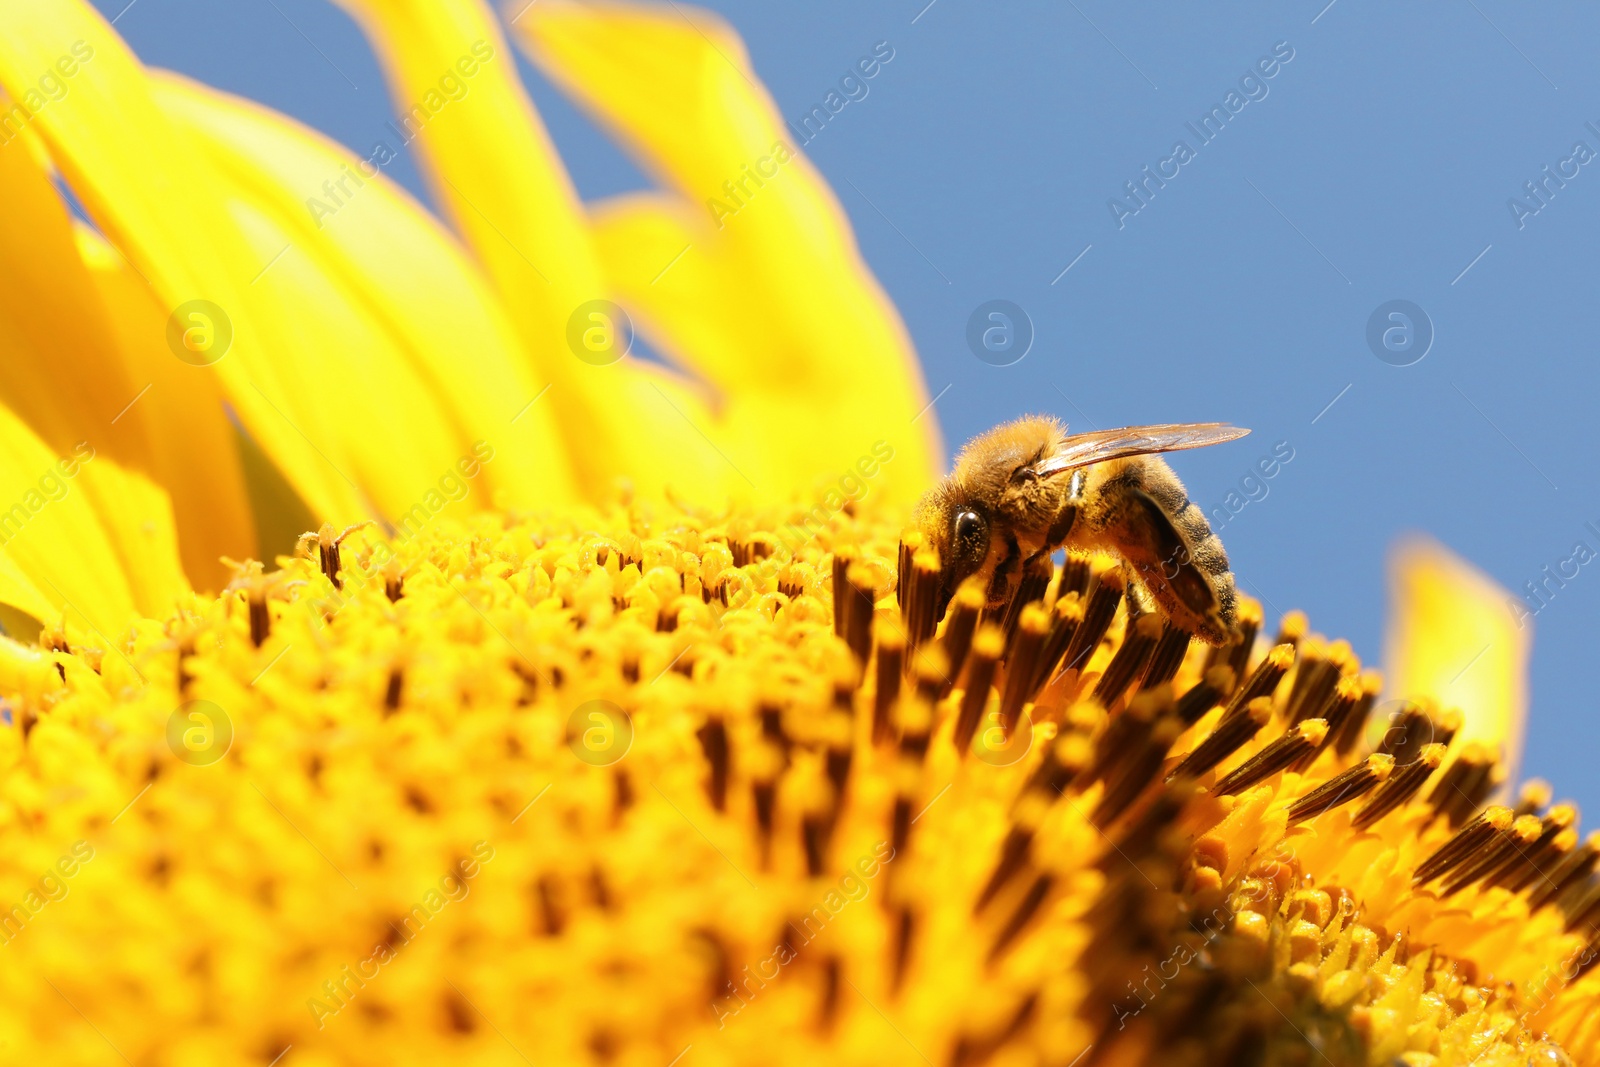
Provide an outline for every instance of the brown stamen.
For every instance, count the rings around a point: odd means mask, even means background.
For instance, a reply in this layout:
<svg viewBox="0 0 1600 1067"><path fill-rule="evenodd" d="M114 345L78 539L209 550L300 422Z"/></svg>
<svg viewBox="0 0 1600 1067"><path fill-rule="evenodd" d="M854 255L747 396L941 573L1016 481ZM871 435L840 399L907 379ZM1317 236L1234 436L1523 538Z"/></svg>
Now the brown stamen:
<svg viewBox="0 0 1600 1067"><path fill-rule="evenodd" d="M909 693L902 696L896 707L896 725L899 733L901 754L919 764L926 755L933 723L933 711L931 703L919 694Z"/></svg>
<svg viewBox="0 0 1600 1067"><path fill-rule="evenodd" d="M1394 714L1376 748L1377 752L1393 755L1402 763L1410 763L1423 744L1431 743L1434 725L1431 709L1420 703L1405 701L1400 711Z"/></svg>
<svg viewBox="0 0 1600 1067"><path fill-rule="evenodd" d="M1328 747L1337 733L1354 713L1363 693L1361 682L1356 676L1346 676L1337 681L1331 698L1325 705L1321 716L1328 724L1328 732L1321 743L1309 754L1296 764L1295 770L1302 772L1311 766L1322 751Z"/></svg>
<svg viewBox="0 0 1600 1067"><path fill-rule="evenodd" d="M906 640L904 633L888 626L877 639L876 684L873 702L872 736L875 743L880 743L890 737L892 728L891 712L901 693Z"/></svg>
<svg viewBox="0 0 1600 1067"><path fill-rule="evenodd" d="M1078 592L1072 591L1060 596L1051 609L1051 623L1050 632L1039 655L1039 670L1032 684L1035 693L1045 687L1052 679L1084 617L1084 600Z"/></svg>
<svg viewBox="0 0 1600 1067"><path fill-rule="evenodd" d="M392 602L397 602L404 594L404 569L398 558L394 557L385 564L382 572L384 576L386 598Z"/></svg>
<svg viewBox="0 0 1600 1067"><path fill-rule="evenodd" d="M837 1017L842 976L842 960L836 955L829 954L824 960L822 968L822 991L819 1001L816 1029L825 1033L831 1030Z"/></svg>
<svg viewBox="0 0 1600 1067"><path fill-rule="evenodd" d="M308 541L315 541L319 550L319 562L321 571L335 588L342 590L343 586L341 547L345 539L364 528L375 524L371 520L366 520L347 527L336 535L331 523L324 523L317 531L300 534L299 542L303 545Z"/></svg>
<svg viewBox="0 0 1600 1067"><path fill-rule="evenodd" d="M1352 828L1364 831L1389 813L1412 799L1442 762L1445 754L1445 745L1436 743L1423 748L1417 760L1398 769L1357 812L1352 820Z"/></svg>
<svg viewBox="0 0 1600 1067"><path fill-rule="evenodd" d="M853 759L853 725L851 715L836 711L828 716L825 726L827 749L825 773L834 790L835 815L842 803Z"/></svg>
<svg viewBox="0 0 1600 1067"><path fill-rule="evenodd" d="M942 641L942 645L947 657L949 674L939 694L941 698L950 692L965 665L983 608L984 592L981 582L976 579L967 579L957 590L947 615L948 619Z"/></svg>
<svg viewBox="0 0 1600 1067"><path fill-rule="evenodd" d="M1214 787L1213 793L1218 796L1239 793L1260 783L1291 766L1323 741L1327 731L1326 721L1319 719L1309 719L1298 724L1228 775Z"/></svg>
<svg viewBox="0 0 1600 1067"><path fill-rule="evenodd" d="M981 913L1000 891L1025 866L1033 839L1048 809L1049 799L1041 796L1028 798L1019 805L1012 826L1002 844L995 868L980 893L974 905L974 914Z"/></svg>
<svg viewBox="0 0 1600 1067"><path fill-rule="evenodd" d="M259 588L251 590L247 595L250 636L253 645L259 648L270 634L271 623L265 591Z"/></svg>
<svg viewBox="0 0 1600 1067"><path fill-rule="evenodd" d="M1392 756L1374 753L1361 763L1335 776L1308 794L1296 800L1289 809L1288 819L1291 824L1316 817L1344 804L1358 799L1387 781L1393 772L1395 762Z"/></svg>
<svg viewBox="0 0 1600 1067"><path fill-rule="evenodd" d="M857 559L859 550L850 545L835 546L832 558L833 621L835 635L848 642L849 602L846 593L848 586L846 575L849 568ZM900 543L901 566L897 572L901 577L897 583L896 596L902 607L902 612L907 583L904 577L909 573L909 555L905 538ZM705 588L708 596L710 587L708 582Z"/></svg>
<svg viewBox="0 0 1600 1067"><path fill-rule="evenodd" d="M1062 662L1065 670L1081 669L1098 646L1111 625L1118 605L1123 597L1123 580L1119 567L1106 561L1095 564L1082 622L1075 628Z"/></svg>
<svg viewBox="0 0 1600 1067"><path fill-rule="evenodd" d="M973 642L965 688L952 738L956 750L964 756L969 749L987 704L991 685L998 661L1004 646L1004 637L998 627L986 623L979 630Z"/></svg>
<svg viewBox="0 0 1600 1067"><path fill-rule="evenodd" d="M762 729L763 738L776 746L783 754L786 765L792 744L784 727L782 706L770 698L759 701L757 713Z"/></svg>
<svg viewBox="0 0 1600 1067"><path fill-rule="evenodd" d="M1086 735L1075 731L1061 733L1047 748L1039 765L1035 770L1023 792L1023 798L1038 794L1049 800L1062 793L1083 770L1089 766L1093 758L1093 747ZM1092 705L1080 706L1089 708L1097 717L1100 710ZM1069 710L1069 719L1073 716Z"/></svg>
<svg viewBox="0 0 1600 1067"><path fill-rule="evenodd" d="M1189 689L1178 701L1177 712L1186 725L1193 726L1224 698L1233 689L1235 678L1233 670L1230 666L1222 665L1207 669L1202 679Z"/></svg>
<svg viewBox="0 0 1600 1067"><path fill-rule="evenodd" d="M891 853L895 856L901 856L907 844L913 819L912 815L914 798L909 784L902 781L893 806L891 816ZM887 891L884 896L885 903L890 899ZM898 868L893 868L890 873L897 873Z"/></svg>
<svg viewBox="0 0 1600 1067"><path fill-rule="evenodd" d="M876 591L871 570L862 564L852 563L844 571L844 639L861 664L867 662L871 652L874 604L876 599ZM834 597L839 598L840 592L836 587Z"/></svg>
<svg viewBox="0 0 1600 1067"><path fill-rule="evenodd" d="M772 536L762 533L756 533L747 540L731 540L728 546L734 567L742 567L757 563L772 556L776 550L776 544Z"/></svg>
<svg viewBox="0 0 1600 1067"><path fill-rule="evenodd" d="M1309 630L1309 620L1305 613L1295 609L1285 614L1280 622L1280 628L1273 642L1274 646L1288 644L1293 648L1298 646Z"/></svg>
<svg viewBox="0 0 1600 1067"><path fill-rule="evenodd" d="M1359 675L1360 695L1355 705L1344 717L1336 732L1333 747L1341 759L1349 756L1363 735L1371 711L1382 688L1382 678L1377 672L1367 671ZM1447 740L1439 742L1447 745ZM1409 758L1405 763L1413 762Z"/></svg>
<svg viewBox="0 0 1600 1067"><path fill-rule="evenodd" d="M1322 713L1334 696L1335 688L1341 676L1341 663L1318 643L1307 641L1302 643L1299 660L1284 708L1285 718L1290 725L1309 719L1324 717Z"/></svg>
<svg viewBox="0 0 1600 1067"><path fill-rule="evenodd" d="M1512 809L1517 816L1536 814L1549 805L1553 797L1553 789L1549 782L1542 779L1531 779L1521 786L1518 793L1518 801Z"/></svg>
<svg viewBox="0 0 1600 1067"><path fill-rule="evenodd" d="M1006 924L998 934L987 958L991 963L999 957L1024 928L1045 900L1053 884L1053 877L1049 874L1041 874L1030 887Z"/></svg>
<svg viewBox="0 0 1600 1067"><path fill-rule="evenodd" d="M1168 776L1169 781L1182 777L1200 777L1256 736L1272 717L1271 697L1259 697L1250 702L1242 711L1224 715L1212 732L1176 766Z"/></svg>
<svg viewBox="0 0 1600 1067"><path fill-rule="evenodd" d="M912 563L915 553L925 545L925 536L918 530L911 528L902 533L898 546L897 573L900 577L896 591L896 603L903 616L908 612L907 601L910 584L906 577L912 573ZM840 550L836 550L835 563L835 580L836 588L840 573L838 559L838 554ZM855 549L851 548L850 553L853 562Z"/></svg>
<svg viewBox="0 0 1600 1067"><path fill-rule="evenodd" d="M756 748L752 758L751 777L752 801L757 824L760 863L763 870L770 870L775 813L777 777L782 767L782 754L776 747L769 744L762 744Z"/></svg>
<svg viewBox="0 0 1600 1067"><path fill-rule="evenodd" d="M1136 864L1150 856L1157 848L1197 790L1190 779L1165 784L1158 796L1137 818L1130 822L1116 842L1115 852L1106 854L1104 862L1111 862L1113 855L1118 861L1126 857L1126 862Z"/></svg>
<svg viewBox="0 0 1600 1067"><path fill-rule="evenodd" d="M1295 651L1293 646L1286 643L1280 643L1270 650L1243 685L1231 697L1224 713L1225 719L1258 698L1272 696L1279 684L1294 662Z"/></svg>
<svg viewBox="0 0 1600 1067"><path fill-rule="evenodd" d="M918 646L932 637L939 621L938 604L941 575L938 554L929 546L916 552L912 560L911 583L906 596L905 620L907 656L913 656Z"/></svg>
<svg viewBox="0 0 1600 1067"><path fill-rule="evenodd" d="M1468 861L1463 863L1447 878L1440 890L1441 897L1448 897L1481 880L1487 880L1503 866L1514 859L1517 853L1526 851L1538 837L1541 831L1541 822L1536 815L1516 816L1509 828L1500 832L1489 846L1480 850Z"/></svg>
<svg viewBox="0 0 1600 1067"><path fill-rule="evenodd" d="M1483 812L1462 828L1419 865L1413 875L1413 885L1419 887L1437 878L1470 859L1512 825L1514 816L1509 808L1494 806Z"/></svg>
<svg viewBox="0 0 1600 1067"><path fill-rule="evenodd" d="M1172 745L1184 731L1184 725L1171 710L1170 696L1167 697L1167 710L1160 714L1141 750L1133 754L1108 773L1106 790L1091 816L1092 824L1103 831L1125 812L1148 786L1158 779L1160 768Z"/></svg>
<svg viewBox="0 0 1600 1067"><path fill-rule="evenodd" d="M992 615L987 612L985 621L998 622L1010 642L1024 612L1029 606L1042 602L1054 576L1053 565L1048 557L1037 557L1027 562L1016 591L1004 607Z"/></svg>
<svg viewBox="0 0 1600 1067"><path fill-rule="evenodd" d="M710 766L710 773L707 783L708 797L713 807L719 812L726 811L726 802L730 765L729 741L726 725L720 717L712 716L697 732L706 758Z"/></svg>
<svg viewBox="0 0 1600 1067"><path fill-rule="evenodd" d="M1092 697L1109 709L1115 708L1128 688L1146 665L1162 632L1163 621L1158 615L1144 615L1128 627L1122 643L1096 685Z"/></svg>
<svg viewBox="0 0 1600 1067"><path fill-rule="evenodd" d="M898 910L898 916L895 922L890 983L891 995L897 994L903 983L910 955L917 924L915 914L908 905L902 905Z"/></svg>
<svg viewBox="0 0 1600 1067"><path fill-rule="evenodd" d="M1142 694L1133 700L1123 712L1112 717L1096 742L1094 762L1086 772L1083 781L1084 788L1107 777L1114 766L1142 749L1162 705L1159 699L1147 694Z"/></svg>
<svg viewBox="0 0 1600 1067"><path fill-rule="evenodd" d="M1516 854L1488 880L1488 884L1502 886L1513 892L1520 892L1555 869L1563 858L1576 847L1579 838L1576 831L1577 811L1572 806L1564 804L1551 808L1541 820L1541 832L1535 841L1524 851Z"/></svg>
<svg viewBox="0 0 1600 1067"><path fill-rule="evenodd" d="M912 672L918 695L931 705L939 699L944 686L950 676L948 655L939 644L925 644L917 649Z"/></svg>
<svg viewBox="0 0 1600 1067"><path fill-rule="evenodd" d="M1068 554L1064 561L1057 586L1058 598L1074 592L1082 597L1087 593L1093 574L1091 557Z"/></svg>
<svg viewBox="0 0 1600 1067"><path fill-rule="evenodd" d="M1166 619L1162 632L1151 653L1139 684L1140 689L1148 689L1171 681L1182 665L1190 645L1191 635Z"/></svg>
<svg viewBox="0 0 1600 1067"><path fill-rule="evenodd" d="M388 676L384 700L386 715L392 714L400 708L402 700L404 675L401 664L397 663L392 666Z"/></svg>
<svg viewBox="0 0 1600 1067"><path fill-rule="evenodd" d="M1428 803L1446 817L1452 827L1459 827L1470 818L1505 777L1505 773L1492 750L1480 744L1469 744L1445 770L1428 796Z"/></svg>
<svg viewBox="0 0 1600 1067"><path fill-rule="evenodd" d="M1534 888L1529 897L1530 913L1560 899L1573 887L1581 883L1586 883L1600 861L1600 831L1595 831L1573 850Z"/></svg>
<svg viewBox="0 0 1600 1067"><path fill-rule="evenodd" d="M1022 611L1020 620L1015 629L1006 663L1006 673L1000 707L1000 719L1004 735L1009 738L1026 702L1035 696L1033 681L1038 675L1041 652L1049 632L1051 622L1050 615L1039 604L1031 604Z"/></svg>

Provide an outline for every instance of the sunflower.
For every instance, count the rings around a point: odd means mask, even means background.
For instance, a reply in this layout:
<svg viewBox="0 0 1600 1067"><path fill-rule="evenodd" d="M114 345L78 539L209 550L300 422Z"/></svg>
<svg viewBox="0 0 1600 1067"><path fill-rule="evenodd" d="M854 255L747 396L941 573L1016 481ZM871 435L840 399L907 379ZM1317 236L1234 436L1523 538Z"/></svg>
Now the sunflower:
<svg viewBox="0 0 1600 1067"><path fill-rule="evenodd" d="M401 137L421 160L445 219L436 220L381 176L394 144L353 154L258 106L141 66L87 4L9 4L0 49L0 179L13 222L0 231L0 330L11 370L0 390L0 799L0 1043L9 1061L158 1064L572 1063L1557 1064L1600 1060L1594 1002L1597 842L1538 781L1514 789L1527 647L1497 588L1432 544L1414 542L1397 557L1389 684L1293 612L1272 629L1247 599L1232 643L1207 648L1139 608L1110 560L1069 556L995 612L969 587L935 617L939 558L903 523L934 471L937 437L902 326L861 262L837 203L786 135L733 33L698 10L537 4L513 21L535 59L639 156L661 191L580 205L515 77L495 21L469 0L350 0L388 67ZM636 327L672 366L627 354Z"/></svg>

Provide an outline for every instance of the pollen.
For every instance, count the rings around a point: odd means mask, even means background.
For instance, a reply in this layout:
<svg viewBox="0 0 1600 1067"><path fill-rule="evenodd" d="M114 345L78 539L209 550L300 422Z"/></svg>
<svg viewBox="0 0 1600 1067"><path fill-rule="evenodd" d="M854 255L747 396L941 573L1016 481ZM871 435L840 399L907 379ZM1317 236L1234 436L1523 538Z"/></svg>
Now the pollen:
<svg viewBox="0 0 1600 1067"><path fill-rule="evenodd" d="M780 507L713 514L635 503L567 518L481 515L390 544L375 527L323 528L273 567L245 561L220 596L197 596L116 639L56 626L0 674L12 726L0 730L7 846L0 858L0 939L10 956L0 1014L14 1059L146 1063L733 1063L1142 1064L1280 1063L1482 1065L1587 1063L1600 1059L1598 837L1540 782L1506 800L1498 753L1460 738L1461 712L1421 700L1384 725L1370 720L1383 680L1297 612L1269 627L1257 602L1243 601L1234 642L1212 648L1145 610L1112 560L1077 556L1024 573L1014 600L997 608L970 582L941 597L939 556L895 516L844 513L794 551L773 534L800 516Z"/></svg>

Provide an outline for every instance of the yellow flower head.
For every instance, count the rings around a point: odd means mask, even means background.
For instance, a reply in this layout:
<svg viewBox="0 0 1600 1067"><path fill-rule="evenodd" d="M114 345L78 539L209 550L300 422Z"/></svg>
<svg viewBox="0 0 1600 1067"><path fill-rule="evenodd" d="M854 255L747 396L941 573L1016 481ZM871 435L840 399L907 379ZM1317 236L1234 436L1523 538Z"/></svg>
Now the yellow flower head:
<svg viewBox="0 0 1600 1067"><path fill-rule="evenodd" d="M0 939L12 955L0 1028L11 1048L66 1050L71 1062L259 1062L287 1050L302 1063L559 1062L909 1062L1301 1062L1315 1048L1337 1064L1586 1062L1593 1052L1594 840L1580 841L1576 812L1537 785L1498 805L1502 770L1484 741L1467 741L1460 710L1421 699L1378 721L1378 678L1292 615L1269 641L1255 602L1242 604L1240 641L1214 649L1126 608L1117 567L1070 558L1034 602L984 618L982 590L967 584L938 628L921 633L913 605L937 583L937 569L897 562L895 509L845 508L814 531L800 505L694 512L642 503L546 519L446 516L411 539L323 528L274 571L243 564L230 588L109 644L47 628L37 651L10 645L0 672L12 727L0 733L9 857L0 868ZM1454 585L1456 612L1477 610L1470 586Z"/></svg>

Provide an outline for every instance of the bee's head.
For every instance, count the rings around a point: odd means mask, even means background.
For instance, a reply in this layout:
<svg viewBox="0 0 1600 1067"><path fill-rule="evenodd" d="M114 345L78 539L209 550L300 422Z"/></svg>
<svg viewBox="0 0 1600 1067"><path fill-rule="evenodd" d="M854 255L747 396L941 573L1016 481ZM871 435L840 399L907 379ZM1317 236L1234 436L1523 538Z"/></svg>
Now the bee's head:
<svg viewBox="0 0 1600 1067"><path fill-rule="evenodd" d="M959 486L947 482L929 493L923 500L917 514L918 524L931 545L938 551L941 564L941 579L936 617L942 617L957 588L968 577L982 570L990 554L992 522L989 509L960 490Z"/></svg>
<svg viewBox="0 0 1600 1067"><path fill-rule="evenodd" d="M980 569L988 556L990 543L990 521L985 511L973 506L961 506L952 510L949 519L949 532L948 553L944 562L944 568L952 589L963 580Z"/></svg>

